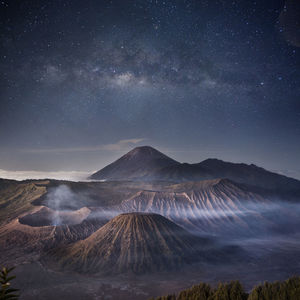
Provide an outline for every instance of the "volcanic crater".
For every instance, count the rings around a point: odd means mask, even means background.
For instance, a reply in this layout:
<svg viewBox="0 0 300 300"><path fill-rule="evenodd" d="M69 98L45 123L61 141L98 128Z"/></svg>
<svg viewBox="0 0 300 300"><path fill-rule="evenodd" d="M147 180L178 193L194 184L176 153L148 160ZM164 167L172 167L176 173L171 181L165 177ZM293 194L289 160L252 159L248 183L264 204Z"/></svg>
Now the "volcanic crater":
<svg viewBox="0 0 300 300"><path fill-rule="evenodd" d="M35 212L34 213L28 214L18 219L21 224L28 225L34 227L52 226L69 225L74 225L82 223L90 214L91 210L89 208L85 207L75 211L56 211L51 209L47 207L40 207L42 208Z"/></svg>

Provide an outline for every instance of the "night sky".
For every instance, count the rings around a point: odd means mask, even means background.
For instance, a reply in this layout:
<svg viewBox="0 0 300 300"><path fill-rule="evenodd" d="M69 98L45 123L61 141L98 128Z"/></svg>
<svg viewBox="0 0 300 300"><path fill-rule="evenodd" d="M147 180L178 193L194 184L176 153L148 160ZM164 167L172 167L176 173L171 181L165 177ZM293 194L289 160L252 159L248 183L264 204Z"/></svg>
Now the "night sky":
<svg viewBox="0 0 300 300"><path fill-rule="evenodd" d="M136 146L151 145L182 162L198 162L210 157L236 162L253 163L300 179L300 1L294 0L282 1L170 0L54 1L27 1L8 0L0 2L1 16L0 97L0 169L14 171L19 170L54 171L95 171Z"/></svg>

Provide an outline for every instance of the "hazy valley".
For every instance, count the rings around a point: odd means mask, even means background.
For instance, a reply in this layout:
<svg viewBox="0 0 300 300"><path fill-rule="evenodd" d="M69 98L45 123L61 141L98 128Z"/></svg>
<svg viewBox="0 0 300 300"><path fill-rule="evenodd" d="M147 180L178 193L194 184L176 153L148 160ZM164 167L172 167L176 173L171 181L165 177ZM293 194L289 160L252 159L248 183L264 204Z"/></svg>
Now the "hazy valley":
<svg viewBox="0 0 300 300"><path fill-rule="evenodd" d="M22 299L32 299L33 295L46 299L69 295L74 299L89 297L93 299L146 299L151 297L176 291L202 281L215 284L219 281L238 279L249 288L262 281L284 279L290 276L300 274L299 203L300 181L273 173L253 165L227 163L219 160L209 160L193 165L181 164L150 147L139 147L128 153L115 162L91 176L92 181L76 182L49 180L35 180L17 181L0 179L0 245L1 249L0 264L17 265L17 282L22 290Z"/></svg>

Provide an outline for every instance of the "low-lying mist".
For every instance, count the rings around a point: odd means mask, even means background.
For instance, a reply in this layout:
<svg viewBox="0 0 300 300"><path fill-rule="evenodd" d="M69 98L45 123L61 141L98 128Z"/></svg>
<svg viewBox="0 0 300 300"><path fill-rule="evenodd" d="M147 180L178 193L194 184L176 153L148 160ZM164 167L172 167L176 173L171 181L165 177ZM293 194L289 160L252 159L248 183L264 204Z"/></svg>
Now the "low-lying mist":
<svg viewBox="0 0 300 300"><path fill-rule="evenodd" d="M120 205L104 206L95 206L91 207L86 204L91 203L90 195L85 191L73 191L68 185L58 185L60 186L50 188L45 200L45 205L54 210L53 219L53 225L61 225L63 213L72 212L87 206L90 211L88 218L108 220L118 215L123 212L148 212L160 214L166 217L197 235L209 235L226 238L232 240L236 239L240 240L244 239L274 236L286 236L296 234L300 224L300 204L296 203L281 201L277 199L271 200L262 200L262 202L241 199L233 204L228 201L223 201L222 207L215 208L202 203L201 207L191 204L187 204L179 206L174 203L168 202L168 199L160 199L160 203L155 203L150 206L141 207L137 208L125 199Z"/></svg>
<svg viewBox="0 0 300 300"><path fill-rule="evenodd" d="M276 199L236 199L232 201L229 197L222 199L218 202L202 200L198 207L196 201L174 201L166 192L166 198L138 198L147 205L141 206L137 205L136 196L126 199L125 195L122 202L114 205L107 206L101 205L101 194L96 195L100 198L91 199L94 194L89 194L87 189L73 186L67 183L54 187L49 187L43 203L54 212L51 216L51 225L76 225L72 227L58 227L57 231L71 230L75 227L79 230L85 230L85 225L90 221L97 220L99 225L94 226L89 233L79 239L85 239L114 217L122 213L133 212L140 212L157 213L162 215L198 237L199 243L193 245L199 256L197 262L204 265L199 267L196 262L191 265L197 270L201 267L206 272L210 270L214 279L217 272L222 272L230 278L239 272L250 280L257 279L257 275L262 269L264 273L260 278L265 279L272 278L273 274L278 274L284 278L293 275L288 272L300 269L300 236L299 232L300 220L300 203L294 203ZM186 238L181 231L177 236L180 240ZM45 226L37 221L35 226ZM145 253L136 252L137 256ZM93 206L87 205L93 202ZM214 208L213 203L218 204Z"/></svg>

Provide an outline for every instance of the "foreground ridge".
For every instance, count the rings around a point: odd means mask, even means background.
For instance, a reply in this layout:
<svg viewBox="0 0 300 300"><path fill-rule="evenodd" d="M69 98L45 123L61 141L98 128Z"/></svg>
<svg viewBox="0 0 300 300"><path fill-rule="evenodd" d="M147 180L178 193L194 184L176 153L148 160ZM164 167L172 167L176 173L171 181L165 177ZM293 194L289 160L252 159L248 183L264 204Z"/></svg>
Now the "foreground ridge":
<svg viewBox="0 0 300 300"><path fill-rule="evenodd" d="M178 295L172 294L149 299L150 300L186 300L190 299L203 300L256 300L274 299L281 300L296 300L300 299L300 277L293 277L284 281L271 283L266 282L261 285L255 286L249 294L245 292L244 288L239 281L232 281L229 283L220 283L217 288L212 288L208 283L201 283L190 288L182 291Z"/></svg>

